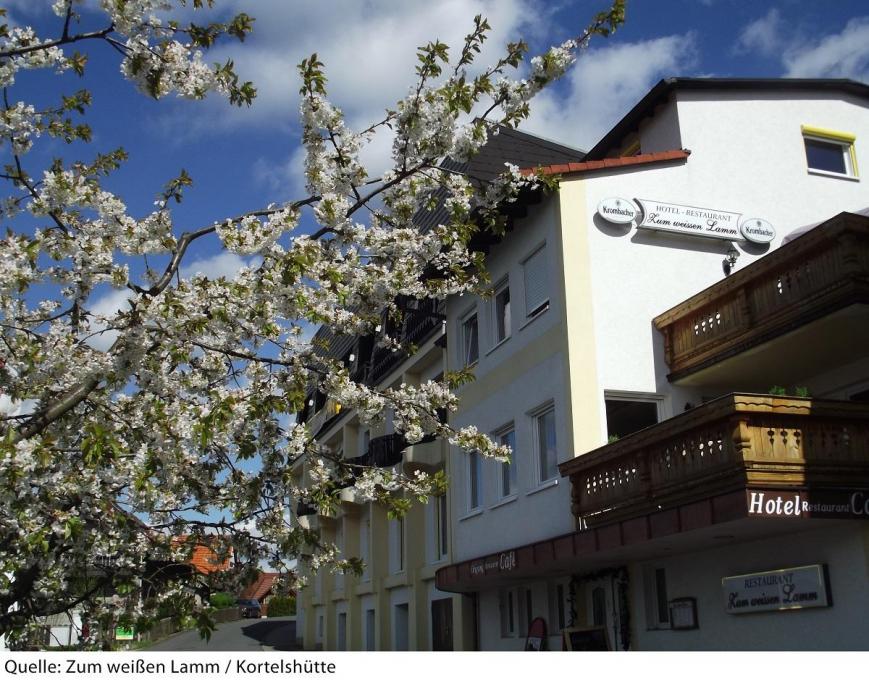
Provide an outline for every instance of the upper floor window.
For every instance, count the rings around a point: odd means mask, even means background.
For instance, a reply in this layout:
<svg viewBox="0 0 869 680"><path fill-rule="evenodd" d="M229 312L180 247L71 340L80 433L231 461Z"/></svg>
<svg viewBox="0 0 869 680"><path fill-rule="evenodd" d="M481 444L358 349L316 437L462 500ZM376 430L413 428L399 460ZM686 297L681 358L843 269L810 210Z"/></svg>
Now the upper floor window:
<svg viewBox="0 0 869 680"><path fill-rule="evenodd" d="M802 128L808 169L810 173L857 178L858 174L855 146L856 136L850 133L803 125Z"/></svg>
<svg viewBox="0 0 869 680"><path fill-rule="evenodd" d="M482 464L480 455L474 451L467 454L468 464L468 504L469 510L475 510L481 506L482 498Z"/></svg>
<svg viewBox="0 0 869 680"><path fill-rule="evenodd" d="M469 366L477 362L479 355L478 320L476 312L472 312L463 319L461 323L461 335L462 361L465 366Z"/></svg>
<svg viewBox="0 0 869 680"><path fill-rule="evenodd" d="M509 462L501 464L500 481L499 489L501 498L506 498L516 493L517 487L517 473L515 449L516 445L515 428L511 425L497 433L496 438L499 444L511 447L511 458Z"/></svg>
<svg viewBox="0 0 869 680"><path fill-rule="evenodd" d="M445 558L448 553L448 531L447 496L445 493L435 497L431 512L433 528L432 535L433 535L434 561L439 561Z"/></svg>
<svg viewBox="0 0 869 680"><path fill-rule="evenodd" d="M493 302L494 306L494 336L495 343L501 342L511 335L511 301L510 290L508 282L506 280L496 288Z"/></svg>
<svg viewBox="0 0 869 680"><path fill-rule="evenodd" d="M524 275L526 316L530 317L544 310L549 305L549 294L546 246L542 245L522 263Z"/></svg>
<svg viewBox="0 0 869 680"><path fill-rule="evenodd" d="M550 406L544 410L537 413L534 417L535 431L538 465L538 481L542 483L558 477L555 414L554 406Z"/></svg>

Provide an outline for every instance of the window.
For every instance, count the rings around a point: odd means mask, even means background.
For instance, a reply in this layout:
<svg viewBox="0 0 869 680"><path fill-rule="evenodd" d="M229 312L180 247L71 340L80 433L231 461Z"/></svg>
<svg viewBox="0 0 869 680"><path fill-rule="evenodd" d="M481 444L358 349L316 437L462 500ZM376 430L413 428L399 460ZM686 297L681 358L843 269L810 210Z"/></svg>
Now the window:
<svg viewBox="0 0 869 680"><path fill-rule="evenodd" d="M608 393L605 397L605 404L607 432L610 442L655 424L659 422L661 398L654 395L620 393L616 394Z"/></svg>
<svg viewBox="0 0 869 680"><path fill-rule="evenodd" d="M390 520L389 528L390 540L390 564L392 573L399 573L405 570L405 522L404 517Z"/></svg>
<svg viewBox="0 0 869 680"><path fill-rule="evenodd" d="M409 648L409 603L404 603L393 606L393 651L407 651Z"/></svg>
<svg viewBox="0 0 869 680"><path fill-rule="evenodd" d="M367 609L365 613L365 647L366 651L375 651L375 631L376 615L374 609Z"/></svg>
<svg viewBox="0 0 869 680"><path fill-rule="evenodd" d="M647 629L661 629L670 627L669 607L666 583L666 569L648 566L643 571L646 618Z"/></svg>
<svg viewBox="0 0 869 680"><path fill-rule="evenodd" d="M602 626L606 625L606 590L602 587L598 586L593 589L591 593L592 607L592 625L597 626Z"/></svg>
<svg viewBox="0 0 869 680"><path fill-rule="evenodd" d="M434 553L435 562L446 558L448 551L447 497L446 493L436 497L432 507L433 521Z"/></svg>
<svg viewBox="0 0 869 680"><path fill-rule="evenodd" d="M549 302L548 283L548 274L546 258L546 248L544 244L523 262L526 316L531 317L542 311L547 307Z"/></svg>
<svg viewBox="0 0 869 680"><path fill-rule="evenodd" d="M362 511L359 522L360 532L360 558L363 562L363 570L359 580L363 582L369 581L371 572L369 567L370 555L370 535L371 531L370 518L370 507L366 506Z"/></svg>
<svg viewBox="0 0 869 680"><path fill-rule="evenodd" d="M555 595L556 599L556 619L558 623L559 630L564 629L567 625L565 604L566 600L566 595L565 593L566 589L564 584L558 584L556 587L556 591Z"/></svg>
<svg viewBox="0 0 869 680"><path fill-rule="evenodd" d="M499 343L511 335L511 307L510 288L506 281L495 289L494 302L494 329L495 335L494 339L495 343Z"/></svg>
<svg viewBox="0 0 869 680"><path fill-rule="evenodd" d="M502 637L513 637L516 633L515 609L514 602L514 590L500 590L499 597L501 632Z"/></svg>
<svg viewBox="0 0 869 680"><path fill-rule="evenodd" d="M341 559L344 559L344 528L342 519L338 519L336 523L335 532L335 544ZM344 586L344 573L338 570L335 574L335 581L334 586L336 590L343 590Z"/></svg>
<svg viewBox="0 0 869 680"><path fill-rule="evenodd" d="M462 361L464 366L469 366L477 362L479 355L478 322L476 312L470 314L461 321L461 337Z"/></svg>
<svg viewBox="0 0 869 680"><path fill-rule="evenodd" d="M347 629L347 614L343 612L338 614L337 621L337 651L346 651L347 647L346 639Z"/></svg>
<svg viewBox="0 0 869 680"><path fill-rule="evenodd" d="M472 510L479 508L481 504L482 490L482 466L480 454L471 451L468 455L468 467L469 509Z"/></svg>
<svg viewBox="0 0 869 680"><path fill-rule="evenodd" d="M850 177L858 177L856 153L854 145L856 138L853 134L804 125L802 127L808 170L816 174L825 174Z"/></svg>
<svg viewBox="0 0 869 680"><path fill-rule="evenodd" d="M509 446L511 450L511 454L510 463L501 463L500 476L499 492L502 499L511 496L517 492L517 467L515 453L515 430L512 424L495 435L496 441L502 445Z"/></svg>
<svg viewBox="0 0 869 680"><path fill-rule="evenodd" d="M557 478L558 473L557 464L557 454L555 420L555 414L554 407L550 406L546 410L539 413L534 417L538 467L538 481L542 483Z"/></svg>

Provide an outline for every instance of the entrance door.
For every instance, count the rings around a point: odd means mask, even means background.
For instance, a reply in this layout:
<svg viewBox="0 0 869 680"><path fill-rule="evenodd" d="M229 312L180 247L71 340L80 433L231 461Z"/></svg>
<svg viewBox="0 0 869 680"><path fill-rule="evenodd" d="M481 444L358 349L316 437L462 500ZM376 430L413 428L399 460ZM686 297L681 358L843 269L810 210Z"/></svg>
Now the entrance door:
<svg viewBox="0 0 869 680"><path fill-rule="evenodd" d="M453 651L453 623L452 598L444 598L446 599L433 600L431 604L432 622L432 647L433 651Z"/></svg>

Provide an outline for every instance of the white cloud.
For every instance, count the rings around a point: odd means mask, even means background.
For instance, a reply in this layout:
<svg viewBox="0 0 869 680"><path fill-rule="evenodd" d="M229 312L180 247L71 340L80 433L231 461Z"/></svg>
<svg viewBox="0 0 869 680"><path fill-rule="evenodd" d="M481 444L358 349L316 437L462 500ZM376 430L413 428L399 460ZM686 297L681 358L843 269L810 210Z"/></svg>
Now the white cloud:
<svg viewBox="0 0 869 680"><path fill-rule="evenodd" d="M827 77L850 78L863 81L869 81L869 17L851 19L840 33L832 34L813 42L793 44L783 55L783 64L785 68L785 75L789 77Z"/></svg>
<svg viewBox="0 0 869 680"><path fill-rule="evenodd" d="M546 90L533 101L531 118L523 127L526 131L588 150L662 77L681 74L692 67L696 59L696 42L692 33L684 35L674 35L645 41L615 45L589 51L582 55L566 77L567 93L562 95L556 90Z"/></svg>
<svg viewBox="0 0 869 680"><path fill-rule="evenodd" d="M233 279L243 267L255 266L259 258L246 259L235 253L225 251L212 256L193 260L181 268L181 276L186 278L198 273L205 275L210 279L216 279L222 277Z"/></svg>
<svg viewBox="0 0 869 680"><path fill-rule="evenodd" d="M487 17L493 29L478 60L485 65L499 56L508 41L541 31L541 11L535 6L536 0L444 0L434 3L423 0L406 0L400 3L389 0L325 0L315 3L288 3L284 0L259 0L252 10L249 0L233 0L223 7L231 13L246 11L255 17L253 32L243 44L228 42L208 51L208 62L232 59L241 79L252 81L259 92L251 107L235 108L215 97L209 98L204 114L191 119L188 111L176 111L156 124L166 132L187 137L240 127L291 128L297 119L300 83L296 65L314 52L325 65L330 99L346 112L348 119L366 127L382 116L414 83L417 47L437 38L458 50L477 13Z"/></svg>
<svg viewBox="0 0 869 680"><path fill-rule="evenodd" d="M783 42L783 24L780 12L776 8L772 8L766 15L748 24L741 32L736 42L734 51L739 54L750 52L756 52L768 56L774 54L782 48Z"/></svg>
<svg viewBox="0 0 869 680"><path fill-rule="evenodd" d="M100 316L110 318L119 312L128 308L128 301L132 296L132 292L128 289L113 289L108 293L96 299L87 305L87 309L92 313ZM95 349L105 352L110 348L117 338L118 334L116 330L107 330L106 324L91 321L91 334L85 340L88 345Z"/></svg>

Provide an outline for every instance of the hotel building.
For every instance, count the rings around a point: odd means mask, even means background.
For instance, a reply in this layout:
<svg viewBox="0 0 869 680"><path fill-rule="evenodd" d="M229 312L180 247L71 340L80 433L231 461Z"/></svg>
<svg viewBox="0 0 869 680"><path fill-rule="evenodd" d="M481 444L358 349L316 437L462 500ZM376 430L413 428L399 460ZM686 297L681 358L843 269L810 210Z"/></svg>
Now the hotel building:
<svg viewBox="0 0 869 680"><path fill-rule="evenodd" d="M305 516L368 560L372 580L342 584L322 575L303 597L301 635L307 648L523 650L531 628L544 648L561 650L566 628L572 646L628 649L866 649L862 623L869 586L869 439L869 195L859 169L869 167L869 86L842 80L671 79L659 82L587 155L553 146L564 158L524 163L562 177L557 193L530 196L510 210L510 228L504 238L483 244L494 287L488 299L448 298L436 312L444 317L417 353L379 382L419 380L472 364L477 379L460 390L461 405L450 424L475 425L514 448L513 464L505 466L434 442L394 452L400 465L444 465L450 484L446 497L415 509L403 522L388 522L379 509L348 504L344 519ZM359 432L350 414L335 416L324 403L308 420L339 418L317 436L353 457L390 432Z"/></svg>

